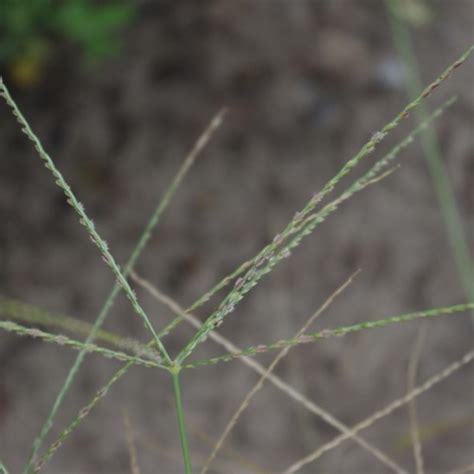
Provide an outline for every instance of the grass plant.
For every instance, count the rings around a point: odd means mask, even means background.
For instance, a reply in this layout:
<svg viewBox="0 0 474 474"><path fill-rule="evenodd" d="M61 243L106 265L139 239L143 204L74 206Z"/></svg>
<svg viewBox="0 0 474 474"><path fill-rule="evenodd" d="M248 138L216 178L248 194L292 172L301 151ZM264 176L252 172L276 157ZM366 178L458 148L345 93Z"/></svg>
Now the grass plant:
<svg viewBox="0 0 474 474"><path fill-rule="evenodd" d="M243 263L185 310L174 302L161 297L161 301L174 308L177 317L159 332L151 322L131 284L129 277L133 274L135 281L148 284L132 273L136 262L186 174L222 120L224 112L220 112L212 121L184 161L168 190L158 205L126 264L121 268L78 198L45 149L10 94L4 82L0 80L0 94L4 99L70 205L107 266L117 280L92 327L87 329L70 318L53 318L31 311L29 322L88 334L84 342L35 327L28 327L10 320L0 321L0 329L73 348L80 352L57 396L25 464L24 473L39 472L99 401L105 397L113 385L133 366L139 365L168 372L174 392L176 415L182 450L184 471L188 474L194 472L182 397L181 373L189 369L239 359L261 375L260 380L241 406L245 407L264 382L269 381L341 432L335 439L290 465L285 472L295 472L351 438L394 472L407 472L386 455L359 436L360 432L397 409L409 403L472 361L474 352L470 351L465 356L388 405L353 427L348 427L296 391L271 372L293 346L356 332L447 315L461 314L474 310L474 301L465 303L435 308L308 333L309 326L349 282L335 292L293 337L241 350L216 333L216 329L230 316L245 297L282 261L289 258L294 249L345 202L370 185L377 183L391 175L397 168L392 163L404 149L453 103L452 98L430 115L424 115L418 126L402 141L326 205L322 204L350 173L373 154L380 143L412 112L423 106L425 100L458 68L465 62L474 49L472 45L436 79L419 93L391 120L370 138L350 160L296 213L283 230L251 259ZM125 363L79 412L50 445L41 451L47 435L85 356L90 353L115 359ZM126 295L134 312L141 320L152 339L146 344L105 332L100 329L120 290ZM187 343L183 344L176 357L172 357L162 338L186 320L197 330ZM213 339L229 350L227 354L203 360L187 361L207 338ZM191 313L229 285L228 293L202 323ZM276 348L282 350L267 369L250 358ZM240 407L203 467L204 473L241 412ZM98 342L106 342L117 347L113 349L101 346ZM14 307L10 304L10 313L15 314ZM0 464L0 469L7 472L5 467Z"/></svg>

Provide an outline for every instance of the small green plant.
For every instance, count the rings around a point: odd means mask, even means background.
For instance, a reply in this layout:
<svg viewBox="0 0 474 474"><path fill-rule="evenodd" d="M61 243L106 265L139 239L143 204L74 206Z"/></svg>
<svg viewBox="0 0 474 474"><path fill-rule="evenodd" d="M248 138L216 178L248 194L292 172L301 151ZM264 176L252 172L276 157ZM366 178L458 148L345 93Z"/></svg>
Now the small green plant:
<svg viewBox="0 0 474 474"><path fill-rule="evenodd" d="M82 52L84 63L92 64L118 52L121 44L118 34L121 28L130 23L134 15L134 6L125 0L116 0L104 3L91 0L30 0L26 1L10 0L3 0L0 4L0 63L7 67L13 80L20 85L28 85L40 79L42 68L53 49L55 41L63 42L64 40L79 47Z"/></svg>
<svg viewBox="0 0 474 474"><path fill-rule="evenodd" d="M361 148L321 190L313 195L302 209L296 213L285 228L267 245L251 259L245 262L185 310L172 301L167 300L133 272L134 266L175 192L198 155L222 120L223 112L216 116L183 163L170 187L157 207L125 266L120 267L82 205L17 106L4 83L0 79L0 94L11 109L22 129L37 150L39 156L64 194L68 203L78 215L80 222L104 261L116 278L116 282L88 335L84 342L36 328L27 327L9 320L0 321L0 329L77 349L80 353L69 373L37 438L24 468L24 473L39 472L72 432L119 379L132 367L139 365L168 372L174 389L177 419L185 472L189 474L193 471L182 400L181 375L187 370L238 359L249 365L262 377L255 389L250 392L250 398L266 379L313 413L317 414L340 432L339 436L288 467L284 472L295 472L346 440L351 438L394 472L407 472L393 460L360 436L360 432L398 408L409 403L474 359L474 351L469 351L461 358L420 385L411 387L408 393L353 427L348 427L297 392L272 373L273 369L293 346L331 337L343 336L349 333L445 315L465 313L474 309L474 302L431 309L309 333L309 326L343 289L350 283L351 279L334 292L321 307L294 336L274 343L268 343L241 350L214 331L231 315L240 303L278 263L290 257L293 250L346 201L373 184L392 174L397 168L390 167L401 151L407 146L454 102L452 98L428 116L402 141L325 206L321 204L361 162L373 154L380 143L395 128L459 67L464 63L474 49L473 45L432 83L425 88L398 114L366 142ZM40 454L41 448L86 353L92 353L126 362L80 411L53 443ZM147 345L104 332L100 328L108 314L116 297L121 290L126 295L135 313L142 321L152 337ZM84 332L84 327L71 318L56 317L4 300L0 303L0 311L12 318L58 327L77 332ZM155 329L131 285L129 275L176 312L176 318L161 330ZM184 321L190 322L197 330L175 357L171 357L164 341L167 334ZM208 337L218 341L228 353L208 360L186 361ZM230 283L231 288L214 311L202 323L191 313ZM250 358L268 350L282 350L267 370ZM226 431L200 472L206 472L228 431ZM115 349L105 348L94 342L94 338L115 345ZM6 467L0 463L0 468L7 472ZM237 418L243 409L237 412Z"/></svg>

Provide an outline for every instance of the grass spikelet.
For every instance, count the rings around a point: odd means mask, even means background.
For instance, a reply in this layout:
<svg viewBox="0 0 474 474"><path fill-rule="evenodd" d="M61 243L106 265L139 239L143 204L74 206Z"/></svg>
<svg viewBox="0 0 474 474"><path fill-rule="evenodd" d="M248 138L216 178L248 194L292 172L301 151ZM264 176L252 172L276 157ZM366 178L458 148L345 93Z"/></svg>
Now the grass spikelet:
<svg viewBox="0 0 474 474"><path fill-rule="evenodd" d="M63 335L52 334L36 328L28 328L11 321L0 321L0 329L10 332L13 332L21 336L26 336L40 339L45 342L50 342L77 350L85 351L87 353L95 353L103 356L107 358L113 359L124 362L129 362L151 368L151 367L158 368L167 369L167 366L163 364L162 358L158 355L158 357L152 352L148 352L140 354L142 357L138 356L132 356L122 352L116 351L99 346L95 344L86 344ZM149 359L142 359L143 356L151 358Z"/></svg>
<svg viewBox="0 0 474 474"><path fill-rule="evenodd" d="M51 313L41 308L13 299L0 296L0 316L4 316L7 319L13 319L51 328L57 328L74 334L85 335L89 335L93 330L93 325L73 317ZM130 351L139 356L146 356L153 360L157 360L160 356L156 349L147 346L134 339L121 336L112 332L99 329L96 333L94 340L101 341L123 350ZM83 344L87 347L91 343L86 340Z"/></svg>
<svg viewBox="0 0 474 474"><path fill-rule="evenodd" d="M213 358L197 361L190 364L184 365L184 368L195 368L202 366L231 361L236 358L244 356L252 356L272 350L279 349L290 346L315 342L319 340L334 337L341 337L347 334L372 329L381 328L390 325L413 321L420 319L432 318L444 315L461 314L474 309L474 303L467 303L452 306L436 308L423 311L414 312L395 316L383 319L363 322L348 326L343 326L332 329L324 329L315 333L302 335L298 337L289 339L283 339L270 344L261 344L257 346L250 347L238 353L231 353Z"/></svg>

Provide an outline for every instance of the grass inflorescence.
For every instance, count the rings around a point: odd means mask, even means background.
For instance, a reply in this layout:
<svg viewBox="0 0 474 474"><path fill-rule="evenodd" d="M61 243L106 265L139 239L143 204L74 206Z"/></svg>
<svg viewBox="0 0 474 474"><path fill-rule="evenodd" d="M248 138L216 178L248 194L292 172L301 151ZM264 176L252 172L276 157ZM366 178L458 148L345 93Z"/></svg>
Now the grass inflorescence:
<svg viewBox="0 0 474 474"><path fill-rule="evenodd" d="M170 374L175 396L176 410L185 471L189 474L193 469L188 439L180 378L181 371L240 358L263 377L243 405L243 408L266 378L293 398L337 428L342 434L333 441L323 446L303 459L292 464L285 472L294 472L350 437L397 473L406 471L360 437L358 433L395 409L422 394L472 360L472 352L418 387L412 387L408 394L353 428L348 427L313 405L271 373L290 347L331 337L343 336L350 333L474 310L474 302L436 308L307 333L310 324L321 312L316 312L294 337L267 344L261 344L241 350L214 332L268 273L273 271L279 262L288 258L295 248L346 201L352 198L359 192L391 175L397 168L391 164L404 149L453 103L455 99L450 99L421 121L407 136L328 204L321 204L361 162L374 153L379 144L415 109L464 62L474 50L472 45L434 81L426 87L391 120L371 137L349 161L291 218L286 226L255 256L239 266L185 310L169 301L177 317L160 331L156 331L128 279L131 274L140 285L140 277L133 274L134 265L143 251L162 215L194 162L222 121L224 111L219 112L206 129L182 164L170 186L157 206L124 267L120 267L91 219L11 96L4 82L0 79L0 92L54 180L78 216L79 220L115 277L116 282L92 326L87 325L69 317L60 317L5 298L0 299L0 312L9 318L79 334L88 334L84 343L64 334L57 334L35 327L28 327L11 320L0 320L0 329L24 336L34 337L80 351L60 390L46 421L34 442L31 453L24 468L25 473L38 472L100 400L106 396L112 386L135 365L164 370ZM125 363L79 412L48 448L40 455L40 450L85 355L90 353L117 360ZM151 340L145 344L100 329L120 290L124 292L134 310L152 336ZM181 347L176 357L172 358L162 339L184 321L189 321L197 329L191 339ZM184 363L207 338L215 339L230 352L221 356L188 363ZM228 285L232 286L216 308L202 323L192 313ZM283 349L267 370L249 358L274 349ZM204 473L232 426L232 422L219 441L204 468ZM101 346L98 341L113 345L114 349ZM332 295L322 307L323 309L333 300ZM0 462L0 469L6 472L6 468Z"/></svg>

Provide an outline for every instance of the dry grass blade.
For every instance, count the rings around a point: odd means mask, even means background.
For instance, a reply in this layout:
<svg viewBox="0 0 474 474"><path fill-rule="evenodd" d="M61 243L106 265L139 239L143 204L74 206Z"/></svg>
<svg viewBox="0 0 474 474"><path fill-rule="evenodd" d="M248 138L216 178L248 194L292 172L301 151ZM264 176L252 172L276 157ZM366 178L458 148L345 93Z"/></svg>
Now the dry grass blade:
<svg viewBox="0 0 474 474"><path fill-rule="evenodd" d="M249 405L251 400L262 387L269 374L271 374L282 359L288 354L290 348L289 346L282 349L278 355L273 360L266 371L246 395L240 405L234 413L226 426L201 470L201 474L205 474L230 433L235 426L238 420L242 414ZM359 272L359 270L354 274L326 299L326 300L318 309L305 323L294 337L300 337L318 317L327 309L337 296L345 290ZM397 472L402 472L395 465ZM392 462L388 459L388 463L393 466Z"/></svg>
<svg viewBox="0 0 474 474"><path fill-rule="evenodd" d="M408 404L410 428L413 446L413 452L415 461L416 471L417 474L424 474L423 458L418 421L416 405L416 401L414 399ZM422 324L418 331L409 362L407 377L407 382L408 392L413 391L416 385L416 377L420 359L426 336L427 330L427 325Z"/></svg>
<svg viewBox="0 0 474 474"><path fill-rule="evenodd" d="M429 379L424 383L406 394L406 395L395 400L384 408L376 412L372 415L356 425L352 428L351 433L357 433L369 427L379 420L390 414L395 410L408 403L412 400L424 393L443 381L464 366L471 362L474 358L474 351L468 351L463 357ZM343 434L320 447L312 453L298 461L294 463L283 472L287 474L296 472L306 465L316 460L328 451L338 446L343 442L352 436L348 434Z"/></svg>
<svg viewBox="0 0 474 474"><path fill-rule="evenodd" d="M352 437L352 434L349 427L340 421L324 409L302 394L289 384L274 374L267 372L267 368L262 365L253 359L245 356L239 359L240 361L262 376L266 376L267 380L293 400L311 413L319 417L335 429ZM138 276L136 273L132 272L131 277L137 284L147 290L150 294L188 322L196 328L201 327L202 323L199 319L190 313L186 313L184 309L172 299L162 293L148 281ZM209 338L232 353L240 353L241 349L226 338L215 331L209 332ZM354 433L353 440L360 446L378 459L384 459L386 456L368 442Z"/></svg>
<svg viewBox="0 0 474 474"><path fill-rule="evenodd" d="M474 463L473 463L466 466L452 470L446 473L447 474L473 474L474 472Z"/></svg>
<svg viewBox="0 0 474 474"><path fill-rule="evenodd" d="M140 470L139 466L135 441L135 434L132 428L130 418L128 412L124 409L122 413L125 434L125 438L127 447L129 453L130 467L132 474L140 474Z"/></svg>

